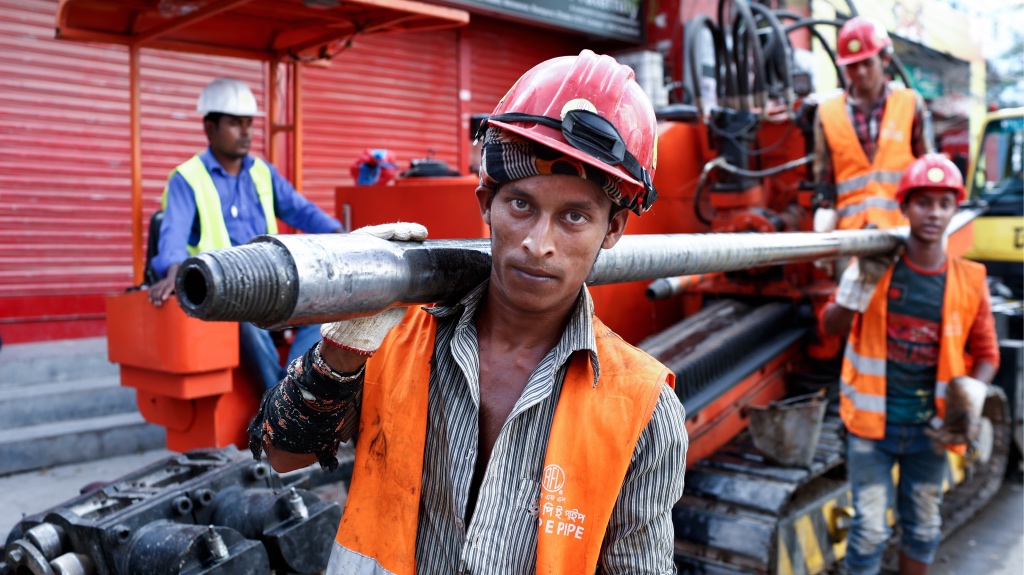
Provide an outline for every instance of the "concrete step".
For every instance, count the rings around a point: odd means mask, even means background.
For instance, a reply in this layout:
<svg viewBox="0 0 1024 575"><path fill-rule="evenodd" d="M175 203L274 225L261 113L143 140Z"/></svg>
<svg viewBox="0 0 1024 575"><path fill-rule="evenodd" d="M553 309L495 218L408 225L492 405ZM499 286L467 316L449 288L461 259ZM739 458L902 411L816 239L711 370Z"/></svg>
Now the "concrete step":
<svg viewBox="0 0 1024 575"><path fill-rule="evenodd" d="M116 375L70 381L5 386L0 394L0 430L78 419L136 412L137 408L134 389L119 386L119 379Z"/></svg>
<svg viewBox="0 0 1024 575"><path fill-rule="evenodd" d="M0 476L25 471L63 464L83 462L163 448L165 444L165 432L163 428L146 423L138 412L133 412L40 424L0 430Z"/></svg>
<svg viewBox="0 0 1024 575"><path fill-rule="evenodd" d="M119 373L117 365L109 362L107 358L107 343L105 337L78 339L16 344L4 344L0 351L0 388L40 383L50 383L111 376L115 376Z"/></svg>

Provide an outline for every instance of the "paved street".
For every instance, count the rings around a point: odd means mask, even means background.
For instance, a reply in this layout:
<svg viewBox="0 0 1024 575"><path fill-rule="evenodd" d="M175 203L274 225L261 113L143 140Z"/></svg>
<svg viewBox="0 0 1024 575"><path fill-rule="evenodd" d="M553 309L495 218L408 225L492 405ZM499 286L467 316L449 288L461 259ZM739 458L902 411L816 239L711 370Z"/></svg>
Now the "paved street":
<svg viewBox="0 0 1024 575"><path fill-rule="evenodd" d="M969 523L941 545L934 566L929 572L933 575L1021 575L1024 571L1024 490L1020 484L1005 483L992 502Z"/></svg>

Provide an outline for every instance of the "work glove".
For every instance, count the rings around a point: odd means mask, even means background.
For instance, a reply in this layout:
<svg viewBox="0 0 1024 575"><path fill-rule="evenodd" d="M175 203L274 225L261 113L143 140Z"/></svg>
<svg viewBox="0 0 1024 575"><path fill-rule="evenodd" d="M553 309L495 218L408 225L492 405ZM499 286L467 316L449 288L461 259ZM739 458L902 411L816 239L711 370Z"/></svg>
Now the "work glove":
<svg viewBox="0 0 1024 575"><path fill-rule="evenodd" d="M814 211L813 226L813 231L818 232L830 232L835 231L838 221L838 214L836 210L829 208L819 208Z"/></svg>
<svg viewBox="0 0 1024 575"><path fill-rule="evenodd" d="M988 385L981 381L969 376L960 376L952 379L947 387L945 416L942 425L938 428L927 428L924 433L941 445L958 445L972 443L978 439L981 426L981 415L988 389Z"/></svg>
<svg viewBox="0 0 1024 575"><path fill-rule="evenodd" d="M879 255L858 257L846 268L841 277L835 300L837 304L845 308L862 313L866 311L873 296L878 283L887 270L891 267L904 250L901 243L897 248L886 254Z"/></svg>
<svg viewBox="0 0 1024 575"><path fill-rule="evenodd" d="M321 325L321 335L324 341L332 345L364 355L372 355L380 346L387 333L399 323L406 313L406 307L392 307L371 316ZM422 224L405 222L393 223L362 227L352 231L353 234L366 234L390 241L424 241L428 234L427 230Z"/></svg>

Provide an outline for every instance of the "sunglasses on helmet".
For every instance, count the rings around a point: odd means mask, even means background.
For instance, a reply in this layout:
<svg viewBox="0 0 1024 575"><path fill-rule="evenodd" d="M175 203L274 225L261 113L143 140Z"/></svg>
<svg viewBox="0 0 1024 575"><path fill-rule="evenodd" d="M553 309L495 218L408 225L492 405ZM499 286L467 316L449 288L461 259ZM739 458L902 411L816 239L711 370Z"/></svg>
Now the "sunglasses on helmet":
<svg viewBox="0 0 1024 575"><path fill-rule="evenodd" d="M566 142L575 148L611 166L620 166L635 179L643 185L645 192L641 208L646 211L654 202L657 196L650 174L626 148L624 140L618 130L609 120L598 114L587 110L569 110L561 121L550 117L520 113L507 113L491 116L482 121L474 137L480 138L485 134L489 120L512 123L535 123L561 131Z"/></svg>

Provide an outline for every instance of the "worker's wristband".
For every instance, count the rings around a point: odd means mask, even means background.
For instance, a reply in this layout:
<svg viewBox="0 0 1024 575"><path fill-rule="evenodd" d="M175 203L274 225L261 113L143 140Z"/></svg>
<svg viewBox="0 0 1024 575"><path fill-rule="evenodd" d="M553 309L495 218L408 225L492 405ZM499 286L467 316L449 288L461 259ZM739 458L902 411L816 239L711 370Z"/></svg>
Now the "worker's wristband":
<svg viewBox="0 0 1024 575"><path fill-rule="evenodd" d="M355 372L351 373L341 372L335 370L324 361L321 355L320 350L323 340L315 345L311 351L313 368L318 374L335 382L345 384L354 382L363 376L365 369L365 363Z"/></svg>

